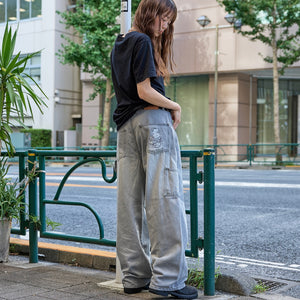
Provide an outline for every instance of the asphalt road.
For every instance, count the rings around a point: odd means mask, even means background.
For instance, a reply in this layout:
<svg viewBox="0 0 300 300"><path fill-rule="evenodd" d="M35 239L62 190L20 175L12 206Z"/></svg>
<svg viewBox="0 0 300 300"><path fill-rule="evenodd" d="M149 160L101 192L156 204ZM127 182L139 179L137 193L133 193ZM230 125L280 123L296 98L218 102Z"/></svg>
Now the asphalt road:
<svg viewBox="0 0 300 300"><path fill-rule="evenodd" d="M216 169L216 253L216 266L224 269L237 270L247 273L252 276L265 276L287 280L299 280L300 276L300 169L267 170L247 169L243 170L235 169ZM102 174L98 169L82 167L73 177L68 180L59 200L85 202L92 206L99 214L103 223L105 231L105 238L115 240L116 234L116 184L107 184L97 175ZM47 216L52 220L63 224L56 230L63 233L95 237L99 236L99 231L95 220L91 213L84 208L47 205ZM63 175L69 169L64 167L59 168L47 167L47 182L46 199L53 199L55 193ZM199 235L203 237L203 186L199 184ZM185 199L188 207L188 172L185 168L184 175ZM77 246L96 248L102 248L98 245L73 243ZM201 264L201 259L197 260L188 260L192 264ZM66 241L43 240L48 242L67 243ZM16 169L12 168L11 172L16 174ZM112 248L103 248L109 250L115 250ZM111 170L107 170L110 175Z"/></svg>
<svg viewBox="0 0 300 300"><path fill-rule="evenodd" d="M217 255L216 264L222 268L237 269L253 275L260 275L291 280L300 280L300 171L284 170L216 170L216 247Z"/></svg>

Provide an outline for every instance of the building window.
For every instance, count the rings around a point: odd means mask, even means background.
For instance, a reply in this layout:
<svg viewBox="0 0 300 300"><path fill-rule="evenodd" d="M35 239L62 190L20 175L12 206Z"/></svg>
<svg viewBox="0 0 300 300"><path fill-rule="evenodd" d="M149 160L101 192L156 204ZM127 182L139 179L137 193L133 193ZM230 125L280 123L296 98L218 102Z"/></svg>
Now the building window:
<svg viewBox="0 0 300 300"><path fill-rule="evenodd" d="M38 18L41 17L41 0L0 0L0 23L12 22L17 21L34 18Z"/></svg>
<svg viewBox="0 0 300 300"><path fill-rule="evenodd" d="M257 150L259 154L275 154L275 147L266 145L275 143L274 134L274 123L273 100L273 83L271 79L258 79L257 102L257 143L265 145L263 146L259 146ZM298 108L298 95L300 95L300 80L285 80L281 79L279 83L279 115L280 137L281 143L297 143L297 138L295 138L295 133L297 130L297 115L295 112L295 107ZM282 154L288 154L289 149L283 147Z"/></svg>
<svg viewBox="0 0 300 300"><path fill-rule="evenodd" d="M35 0L33 3L31 0L30 4L31 2L31 18L41 17L41 0Z"/></svg>
<svg viewBox="0 0 300 300"><path fill-rule="evenodd" d="M20 20L26 19L30 18L30 3L32 3L24 0L21 0L20 5Z"/></svg>
<svg viewBox="0 0 300 300"><path fill-rule="evenodd" d="M0 23L6 22L5 21L5 10L4 1L2 0L0 0Z"/></svg>
<svg viewBox="0 0 300 300"><path fill-rule="evenodd" d="M16 21L17 19L17 1L15 0L8 0L4 1L7 2L7 20L10 21Z"/></svg>
<svg viewBox="0 0 300 300"><path fill-rule="evenodd" d="M41 55L35 55L34 57L30 58L27 62L26 67L24 71L24 73L30 75L36 83L40 84L41 80ZM25 77L28 82L30 85L34 85L35 83L27 78L28 77ZM20 60L21 59L25 56L23 55L24 56L20 56Z"/></svg>
<svg viewBox="0 0 300 300"><path fill-rule="evenodd" d="M182 108L182 120L177 129L180 146L203 145L208 145L208 136L209 124L208 120L209 110L209 91L208 86L209 80L208 76L183 76L181 77L172 77L170 83L166 88L166 95L176 102L180 104Z"/></svg>

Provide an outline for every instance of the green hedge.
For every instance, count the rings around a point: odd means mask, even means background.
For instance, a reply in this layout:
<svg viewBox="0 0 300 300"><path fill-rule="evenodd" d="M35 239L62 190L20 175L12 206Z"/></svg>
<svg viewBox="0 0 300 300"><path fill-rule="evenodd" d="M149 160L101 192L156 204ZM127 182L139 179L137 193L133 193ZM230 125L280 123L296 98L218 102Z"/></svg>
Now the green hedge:
<svg viewBox="0 0 300 300"><path fill-rule="evenodd" d="M31 134L31 147L51 147L51 130L43 129L26 129L21 131L22 132Z"/></svg>

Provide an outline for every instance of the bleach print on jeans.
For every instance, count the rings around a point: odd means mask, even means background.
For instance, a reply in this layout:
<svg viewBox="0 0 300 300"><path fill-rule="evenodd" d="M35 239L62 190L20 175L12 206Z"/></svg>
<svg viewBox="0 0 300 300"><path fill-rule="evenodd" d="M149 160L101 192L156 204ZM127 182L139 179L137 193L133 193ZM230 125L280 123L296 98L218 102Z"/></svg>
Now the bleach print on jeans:
<svg viewBox="0 0 300 300"><path fill-rule="evenodd" d="M158 149L161 149L162 145L162 138L159 132L158 128L152 128L151 131L150 135L149 142L148 150L150 151L154 151Z"/></svg>

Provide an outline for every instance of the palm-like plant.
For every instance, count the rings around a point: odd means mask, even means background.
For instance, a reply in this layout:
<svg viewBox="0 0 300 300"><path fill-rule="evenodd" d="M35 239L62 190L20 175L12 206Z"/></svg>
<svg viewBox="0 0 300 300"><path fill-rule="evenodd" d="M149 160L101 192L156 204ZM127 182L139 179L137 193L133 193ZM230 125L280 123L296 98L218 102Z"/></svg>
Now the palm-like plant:
<svg viewBox="0 0 300 300"><path fill-rule="evenodd" d="M2 48L0 51L0 114L0 147L2 142L5 144L9 155L13 155L14 149L10 136L13 125L11 121L12 118L24 127L24 117L28 115L33 117L32 108L32 104L35 104L42 113L41 107L46 103L35 93L33 89L28 83L26 79L33 81L44 96L48 98L32 77L24 72L27 64L28 60L40 52L40 51L27 55L24 57L20 58L21 53L14 54L17 33L17 29L13 34L7 23L5 30L2 43Z"/></svg>

